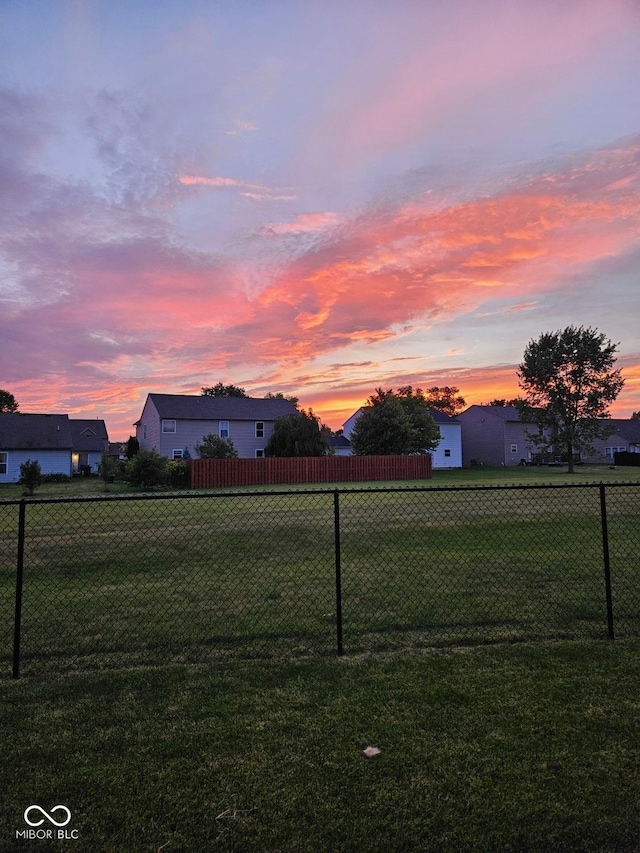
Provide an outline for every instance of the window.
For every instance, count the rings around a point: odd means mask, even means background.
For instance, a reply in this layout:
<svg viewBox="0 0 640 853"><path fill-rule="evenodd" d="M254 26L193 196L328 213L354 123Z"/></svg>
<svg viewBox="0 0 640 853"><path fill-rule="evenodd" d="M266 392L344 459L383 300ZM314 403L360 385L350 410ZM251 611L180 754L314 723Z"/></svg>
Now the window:
<svg viewBox="0 0 640 853"><path fill-rule="evenodd" d="M166 419L162 421L162 433L165 434L172 433L176 433L176 421L173 419Z"/></svg>
<svg viewBox="0 0 640 853"><path fill-rule="evenodd" d="M264 422L256 422L255 425L255 437L258 438L263 438L264 436Z"/></svg>
<svg viewBox="0 0 640 853"><path fill-rule="evenodd" d="M8 464L8 452L0 452L0 475L7 474Z"/></svg>
<svg viewBox="0 0 640 853"><path fill-rule="evenodd" d="M172 452L172 459L175 460L179 460L183 458L183 450L181 449L174 449Z"/></svg>
<svg viewBox="0 0 640 853"><path fill-rule="evenodd" d="M517 444L513 443L512 445L511 443L511 453L517 453L518 449Z"/></svg>
<svg viewBox="0 0 640 853"><path fill-rule="evenodd" d="M255 454L255 458L264 458L265 456L264 449L256 449Z"/></svg>
<svg viewBox="0 0 640 853"><path fill-rule="evenodd" d="M605 457L613 459L616 452L624 452L626 447L605 447Z"/></svg>
<svg viewBox="0 0 640 853"><path fill-rule="evenodd" d="M444 456L447 457L451 457L451 450L449 449L445 449L444 452Z"/></svg>
<svg viewBox="0 0 640 853"><path fill-rule="evenodd" d="M224 438L229 438L229 421L219 421L219 437Z"/></svg>

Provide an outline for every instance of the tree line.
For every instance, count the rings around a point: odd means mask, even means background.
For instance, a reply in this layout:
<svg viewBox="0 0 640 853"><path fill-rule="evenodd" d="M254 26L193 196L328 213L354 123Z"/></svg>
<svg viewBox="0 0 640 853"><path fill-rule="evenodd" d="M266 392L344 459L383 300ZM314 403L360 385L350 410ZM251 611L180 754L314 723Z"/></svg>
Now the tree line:
<svg viewBox="0 0 640 853"><path fill-rule="evenodd" d="M573 471L574 455L590 448L593 439L611 434L608 409L625 384L622 375L615 365L618 346L595 328L570 325L562 330L546 333L529 342L516 372L522 394L514 399L494 399L489 406L515 406L522 422L532 424L531 440L542 448L564 449L569 471ZM426 391L407 385L396 390L377 387L360 411L350 436L352 451L358 455L376 455L426 453L435 450L441 435L430 410L435 409L453 417L467 405L458 388L433 386ZM296 411L276 419L264 453L270 456L320 456L332 453L330 440L332 432L311 409L300 409L298 397L269 392L265 398L290 400ZM195 449L201 458L229 458L237 455L232 441L209 433ZM201 395L219 397L246 397L245 388L221 382L201 389ZM0 389L0 412L18 412L18 403L10 392ZM127 457L135 457L140 447L132 435L127 444ZM634 411L630 418L640 420L640 411Z"/></svg>

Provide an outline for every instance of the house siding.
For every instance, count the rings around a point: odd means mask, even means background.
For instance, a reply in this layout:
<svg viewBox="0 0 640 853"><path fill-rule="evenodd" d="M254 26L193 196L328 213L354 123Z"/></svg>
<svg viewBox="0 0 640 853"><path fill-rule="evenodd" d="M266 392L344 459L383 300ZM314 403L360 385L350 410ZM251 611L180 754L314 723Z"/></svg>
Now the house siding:
<svg viewBox="0 0 640 853"><path fill-rule="evenodd" d="M497 466L518 466L523 458L528 462L537 451L536 445L531 441L529 434L537 429L534 424L524 424L518 421L513 409L509 412L497 407L485 406L473 406L457 416L462 425L463 465L479 464ZM512 450L514 444L516 449Z"/></svg>
<svg viewBox="0 0 640 853"><path fill-rule="evenodd" d="M7 474L0 474L0 483L17 483L20 479L20 465L29 460L38 460L43 474L63 474L71 477L72 471L71 450L10 450L4 451L0 446L0 452L7 452Z"/></svg>
<svg viewBox="0 0 640 853"><path fill-rule="evenodd" d="M204 436L210 434L219 435L221 420L184 420L176 419L176 432L171 434L159 433L159 440L155 447L161 455L172 458L174 450L182 450L187 449L193 458L197 457L195 446L202 443ZM226 421L229 425L229 437L240 458L254 458L256 450L265 448L273 429L273 422L263 421L264 427L264 437L256 438L255 420L245 421ZM140 447L150 449L148 441Z"/></svg>
<svg viewBox="0 0 640 853"><path fill-rule="evenodd" d="M438 426L440 431L441 439L437 447L431 452L433 469L451 468L458 468L462 467L462 450L461 427L460 423L439 423ZM450 452L449 456L445 455L446 450Z"/></svg>
<svg viewBox="0 0 640 853"><path fill-rule="evenodd" d="M220 435L220 423L225 422L229 425L229 437L240 458L255 458L257 450L264 451L272 433L276 417L295 412L295 408L287 401L245 398L236 401L223 399L219 401L169 395L155 395L159 401L160 412L154 402L153 397L149 394L140 419L136 425L136 436L143 450L155 449L162 455L172 459L174 451L188 451L192 458L198 457L194 446L201 443L206 434ZM162 433L162 420L175 420L176 426L175 433ZM196 411L206 413L217 408L221 413L219 417L194 417ZM256 437L256 423L263 423L263 436Z"/></svg>
<svg viewBox="0 0 640 853"><path fill-rule="evenodd" d="M160 446L160 419L156 408L151 398L147 398L141 417L136 426L136 436L141 450L150 450L155 449L160 453L162 453Z"/></svg>

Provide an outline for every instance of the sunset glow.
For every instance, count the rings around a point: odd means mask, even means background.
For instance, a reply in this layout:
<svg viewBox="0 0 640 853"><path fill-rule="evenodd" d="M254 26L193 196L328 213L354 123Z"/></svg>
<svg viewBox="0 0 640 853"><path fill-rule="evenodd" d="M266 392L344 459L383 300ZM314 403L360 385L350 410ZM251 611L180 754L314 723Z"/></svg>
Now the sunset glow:
<svg viewBox="0 0 640 853"><path fill-rule="evenodd" d="M456 385L469 405L518 394L516 368L530 339L570 324L596 327L617 343L626 384L611 413L626 418L640 405L640 11L626 0L572 4L473 2L269 3L51 3L35 0L0 7L0 386L14 394L23 412L57 412L105 419L112 440L126 440L149 392L196 394L219 381L243 386L252 397L282 390L336 428L379 387Z"/></svg>

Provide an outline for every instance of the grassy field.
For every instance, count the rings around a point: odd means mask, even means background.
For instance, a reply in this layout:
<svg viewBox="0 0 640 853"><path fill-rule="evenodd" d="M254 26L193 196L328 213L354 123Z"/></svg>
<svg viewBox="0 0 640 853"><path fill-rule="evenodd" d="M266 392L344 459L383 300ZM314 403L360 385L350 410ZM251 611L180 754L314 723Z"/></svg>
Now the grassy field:
<svg viewBox="0 0 640 853"><path fill-rule="evenodd" d="M336 658L334 495L291 490L268 496L257 490L235 497L166 496L149 501L119 500L27 504L22 679L10 680L17 506L0 502L0 605L6 627L2 710L3 760L0 764L0 851L96 850L105 853L400 853L640 853L640 706L638 702L640 491L637 477L607 490L617 641L607 642L598 490L566 484L620 478L620 471L582 471L573 479L557 470L447 472L430 486L485 486L508 482L563 485L557 489L350 491L339 495L345 656ZM46 810L63 803L71 812L68 841L24 839L24 811L34 803ZM101 482L71 483L72 491L101 495ZM69 496L64 486L51 486L46 496Z"/></svg>
<svg viewBox="0 0 640 853"><path fill-rule="evenodd" d="M331 490L288 490L269 495L258 489L234 496L157 496L151 500L132 499L28 504L22 627L22 669L25 674L111 666L208 661L240 656L259 657L336 653L338 608L336 603L334 501ZM551 638L601 638L607 636L599 492L565 478L552 481L563 488L433 490L348 490L339 495L344 651L348 652ZM636 482L608 488L609 527L616 635L635 635L640 617L636 554L640 538L640 489ZM6 625L3 677L10 675L15 566L17 506L0 503L0 602ZM449 472L448 478L479 476L474 472Z"/></svg>
<svg viewBox="0 0 640 853"><path fill-rule="evenodd" d="M5 684L3 710L3 761L0 765L0 849L6 851L96 850L105 853L209 853L397 853L636 853L640 848L640 713L637 688L638 641L541 643L329 659L238 662L67 675L44 681L31 678ZM68 829L77 832L77 840L25 842L14 834L26 827L22 812L32 803L47 809L63 803L73 815ZM374 758L363 753L370 745L381 750Z"/></svg>

